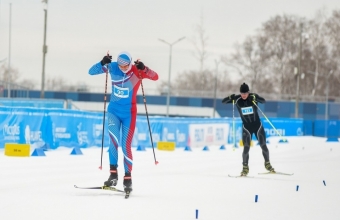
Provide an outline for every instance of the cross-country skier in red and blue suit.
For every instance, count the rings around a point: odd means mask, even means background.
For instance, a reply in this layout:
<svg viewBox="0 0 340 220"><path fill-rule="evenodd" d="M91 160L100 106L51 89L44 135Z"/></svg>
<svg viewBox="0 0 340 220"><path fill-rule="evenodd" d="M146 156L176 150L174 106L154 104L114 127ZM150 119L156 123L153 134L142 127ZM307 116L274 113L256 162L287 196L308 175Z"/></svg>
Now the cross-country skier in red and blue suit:
<svg viewBox="0 0 340 220"><path fill-rule="evenodd" d="M158 80L158 74L146 66L138 60L133 63L131 55L127 52L121 52L118 56L116 62L112 62L112 56L108 55L103 57L101 61L93 65L89 70L89 75L95 75L104 73L108 70L111 78L112 88L111 96L107 111L108 119L108 128L110 140L109 152L110 170L110 175L107 181L103 182L105 186L117 186L118 174L117 170L118 164L118 146L121 146L124 156L124 164L125 174L123 184L125 192L132 192L132 184L131 173L133 165L133 158L131 148L132 139L133 139L136 122L137 111L136 102L136 96L142 79L146 78L154 81ZM122 137L120 137L120 132L121 130Z"/></svg>

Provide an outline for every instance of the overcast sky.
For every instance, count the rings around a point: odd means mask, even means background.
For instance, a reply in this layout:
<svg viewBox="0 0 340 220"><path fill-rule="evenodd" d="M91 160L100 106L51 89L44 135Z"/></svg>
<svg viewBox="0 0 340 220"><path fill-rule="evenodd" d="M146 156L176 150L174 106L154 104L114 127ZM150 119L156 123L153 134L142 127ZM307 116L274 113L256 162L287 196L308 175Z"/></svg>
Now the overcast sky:
<svg viewBox="0 0 340 220"><path fill-rule="evenodd" d="M46 58L46 78L53 78L59 76L70 81L70 85L84 83L91 86L96 86L99 90L105 85L105 76L88 76L88 69L95 63L101 60L109 49L114 58L123 50L129 51L134 59L140 58L147 65L159 73L160 78L159 82L144 82L144 88L153 89L160 85L162 81L167 81L169 70L169 46L159 41L159 38L171 43L184 36L187 38L173 46L171 78L177 78L179 73L188 70L195 70L199 69L199 63L194 56L194 47L191 41L195 36L195 26L199 24L202 13L205 29L209 38L208 43L209 58L206 65L211 68L215 68L214 60L221 55L230 53L233 49L233 45L237 42L243 42L246 36L254 34L256 29L260 28L262 23L277 15L292 14L312 19L317 11L324 8L329 14L334 10L340 8L340 0L241 0L237 1L225 0L174 0L170 1L160 0L146 0L142 1L132 0L119 1L107 0L84 0L80 1L54 0L49 0L48 7L47 30L47 38L48 52ZM41 0L0 0L0 60L10 57L11 67L19 70L20 78L33 79L37 84L37 89L40 89L42 70L42 55L44 20L44 12ZM11 50L9 50L9 6L12 2L11 43ZM224 66L218 66L221 71Z"/></svg>

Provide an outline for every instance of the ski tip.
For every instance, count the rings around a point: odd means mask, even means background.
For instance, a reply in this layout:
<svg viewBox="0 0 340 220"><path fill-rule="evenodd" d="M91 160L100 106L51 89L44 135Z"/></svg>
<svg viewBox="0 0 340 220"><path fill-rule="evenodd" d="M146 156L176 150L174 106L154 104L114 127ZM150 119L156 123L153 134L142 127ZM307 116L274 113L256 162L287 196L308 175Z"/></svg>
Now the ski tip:
<svg viewBox="0 0 340 220"><path fill-rule="evenodd" d="M158 165L159 162L157 161L155 161L155 165Z"/></svg>
<svg viewBox="0 0 340 220"><path fill-rule="evenodd" d="M228 177L236 178L241 177L243 176L237 175L232 175L228 174Z"/></svg>
<svg viewBox="0 0 340 220"><path fill-rule="evenodd" d="M77 185L74 185L74 188L78 188Z"/></svg>
<svg viewBox="0 0 340 220"><path fill-rule="evenodd" d="M102 170L102 166L99 166L99 169Z"/></svg>

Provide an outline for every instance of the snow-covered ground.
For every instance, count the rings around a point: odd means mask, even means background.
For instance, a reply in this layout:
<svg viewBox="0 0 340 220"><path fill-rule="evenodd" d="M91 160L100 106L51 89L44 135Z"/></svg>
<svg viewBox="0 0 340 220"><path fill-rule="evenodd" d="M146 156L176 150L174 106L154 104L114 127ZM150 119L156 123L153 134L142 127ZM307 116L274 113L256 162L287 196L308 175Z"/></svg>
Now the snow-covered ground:
<svg viewBox="0 0 340 220"><path fill-rule="evenodd" d="M51 220L58 219L70 219L95 220L99 219L134 220L185 220L196 219L196 210L198 210L198 220L257 219L261 220L272 219L340 219L340 146L339 142L325 142L326 138L306 137L288 137L289 143L279 144L278 139L272 138L268 144L272 166L278 171L295 173L293 176L269 175L265 176L256 174L265 171L260 147L256 145L250 149L250 175L256 178L230 178L227 174L239 174L242 168L241 160L242 148L234 150L229 146L224 150L220 150L218 146L212 147L207 151L198 148L186 152L182 148L172 152L154 150L159 164L155 165L151 147L145 151L134 151L133 191L129 199L124 199L123 195L112 191L75 189L73 185L84 186L101 186L109 175L108 155L104 148L103 169L99 171L101 148L82 149L83 155L70 155L72 148L62 148L45 152L46 156L20 158L4 156L4 149L0 149L0 219L6 220L19 219ZM119 182L117 188L122 188L123 175L122 156L120 151ZM255 195L258 195L258 202L255 202Z"/></svg>

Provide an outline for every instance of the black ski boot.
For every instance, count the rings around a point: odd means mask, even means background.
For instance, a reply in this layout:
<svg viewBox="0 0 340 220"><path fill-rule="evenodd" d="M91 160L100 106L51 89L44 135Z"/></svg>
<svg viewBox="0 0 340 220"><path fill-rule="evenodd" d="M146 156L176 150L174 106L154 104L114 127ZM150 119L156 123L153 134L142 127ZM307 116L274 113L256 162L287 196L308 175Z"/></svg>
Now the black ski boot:
<svg viewBox="0 0 340 220"><path fill-rule="evenodd" d="M131 173L125 173L123 184L124 190L126 193L130 193L132 190L132 182Z"/></svg>
<svg viewBox="0 0 340 220"><path fill-rule="evenodd" d="M275 171L273 167L271 165L269 161L265 162L265 167L269 172L274 173L275 173Z"/></svg>
<svg viewBox="0 0 340 220"><path fill-rule="evenodd" d="M248 164L244 164L243 162L243 168L241 172L241 176L247 176L249 172L249 168Z"/></svg>
<svg viewBox="0 0 340 220"><path fill-rule="evenodd" d="M117 185L118 177L117 166L113 165L110 165L110 175L107 181L104 182L104 185L107 186L115 186Z"/></svg>

